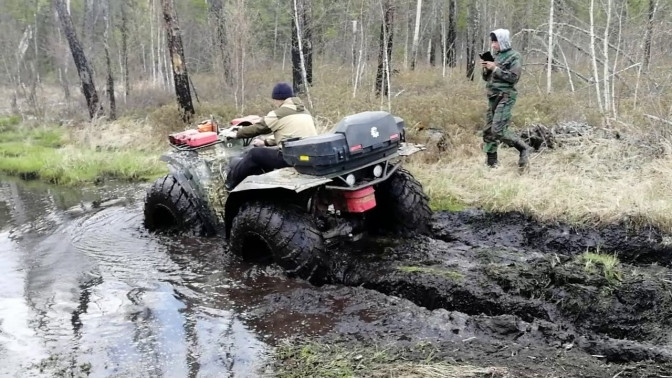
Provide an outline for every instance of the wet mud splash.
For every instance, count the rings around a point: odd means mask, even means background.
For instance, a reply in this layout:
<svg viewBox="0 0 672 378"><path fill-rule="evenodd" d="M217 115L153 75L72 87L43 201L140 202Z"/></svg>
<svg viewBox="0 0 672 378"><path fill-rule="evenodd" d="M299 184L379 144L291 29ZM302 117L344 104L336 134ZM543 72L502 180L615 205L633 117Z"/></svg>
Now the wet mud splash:
<svg viewBox="0 0 672 378"><path fill-rule="evenodd" d="M433 328L431 340L443 350L457 350L452 356L460 355L466 362L507 366L522 374L528 368L537 373L563 372L560 376L621 376L659 376L672 373L672 271L670 267L671 247L665 243L665 236L655 229L635 230L616 225L600 229L578 229L563 225L541 224L519 214L489 214L478 211L436 214L432 236L409 240L381 239L334 255L332 263L334 282L351 286L360 286L386 295L400 297L431 312L417 311L415 315L423 314L425 326ZM617 256L609 265L602 258ZM540 360L549 366L539 368ZM417 332L410 332L418 342Z"/></svg>

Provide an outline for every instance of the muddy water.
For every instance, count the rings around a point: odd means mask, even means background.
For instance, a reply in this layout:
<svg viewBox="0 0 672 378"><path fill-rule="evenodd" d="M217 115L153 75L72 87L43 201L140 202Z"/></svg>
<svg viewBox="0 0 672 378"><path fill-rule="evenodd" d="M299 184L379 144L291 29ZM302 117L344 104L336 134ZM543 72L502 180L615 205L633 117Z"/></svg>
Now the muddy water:
<svg viewBox="0 0 672 378"><path fill-rule="evenodd" d="M250 277L249 268L227 260L221 242L213 239L183 238L176 240L149 235L142 227L142 205L143 187L127 186L71 191L5 180L0 183L0 376L83 376L226 376L253 376L263 364L267 351L275 336L287 331L281 322L259 325L246 311L260 287L291 287L292 281L285 282L280 274L261 274ZM285 285L280 286L272 280L282 280Z"/></svg>

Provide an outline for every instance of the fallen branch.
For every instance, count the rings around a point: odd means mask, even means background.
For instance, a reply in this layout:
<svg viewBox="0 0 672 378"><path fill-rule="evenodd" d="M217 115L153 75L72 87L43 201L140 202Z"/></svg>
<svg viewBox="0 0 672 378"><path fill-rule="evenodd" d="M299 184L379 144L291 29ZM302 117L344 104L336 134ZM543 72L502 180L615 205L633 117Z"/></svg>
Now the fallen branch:
<svg viewBox="0 0 672 378"><path fill-rule="evenodd" d="M644 114L646 117L654 120L662 122L669 125L672 125L672 121L669 121L659 117L648 114Z"/></svg>

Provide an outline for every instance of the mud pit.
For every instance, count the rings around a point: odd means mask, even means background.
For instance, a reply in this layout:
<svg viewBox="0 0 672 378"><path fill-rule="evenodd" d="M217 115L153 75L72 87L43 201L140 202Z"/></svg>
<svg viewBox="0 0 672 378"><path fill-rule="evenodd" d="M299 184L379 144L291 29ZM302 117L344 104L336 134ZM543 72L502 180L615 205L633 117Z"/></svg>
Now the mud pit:
<svg viewBox="0 0 672 378"><path fill-rule="evenodd" d="M351 316L351 320L322 334L318 342L347 348L388 345L405 360L418 361L429 358L427 350L418 352L417 345L432 345L431 359L482 367L503 367L505 371L482 371L480 376L653 377L672 376L672 291L671 248L662 234L653 229L635 231L618 224L601 230L575 229L565 225L543 225L518 214L486 214L476 210L458 213L439 213L435 217L431 236L409 240L381 239L332 254L332 283L338 287L307 288L292 293L292 298L269 295L269 311L287 306L295 312L316 314L335 313ZM583 254L587 252L619 256L620 263L612 269L591 261ZM290 355L284 365L295 363Z"/></svg>

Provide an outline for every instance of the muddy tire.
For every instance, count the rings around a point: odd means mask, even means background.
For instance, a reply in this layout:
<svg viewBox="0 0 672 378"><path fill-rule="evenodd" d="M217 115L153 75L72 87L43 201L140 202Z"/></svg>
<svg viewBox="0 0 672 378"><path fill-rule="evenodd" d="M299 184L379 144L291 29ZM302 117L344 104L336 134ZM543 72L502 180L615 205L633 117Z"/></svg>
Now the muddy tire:
<svg viewBox="0 0 672 378"><path fill-rule="evenodd" d="M191 196L180 184L174 176L169 174L155 181L153 185L148 189L145 201L144 210L144 221L145 227L151 231L173 233L186 232L190 232L196 235L207 236L214 234L214 227L207 219L206 215L199 213L196 199Z"/></svg>
<svg viewBox="0 0 672 378"><path fill-rule="evenodd" d="M247 259L257 259L271 255L274 261L284 269L288 275L302 278L314 283L323 283L326 263L324 240L321 233L310 216L299 209L291 206L273 204L266 202L253 202L243 208L235 217L232 225L230 243L231 251Z"/></svg>
<svg viewBox="0 0 672 378"><path fill-rule="evenodd" d="M376 205L369 219L370 230L389 232L396 234L409 235L428 232L432 213L427 195L423 191L422 186L409 172L403 169L399 169L386 181L378 185L375 192Z"/></svg>

